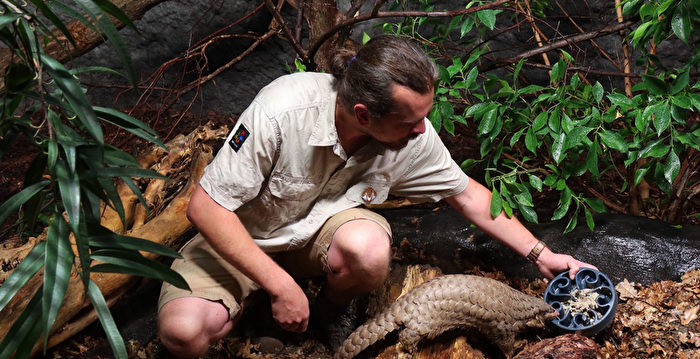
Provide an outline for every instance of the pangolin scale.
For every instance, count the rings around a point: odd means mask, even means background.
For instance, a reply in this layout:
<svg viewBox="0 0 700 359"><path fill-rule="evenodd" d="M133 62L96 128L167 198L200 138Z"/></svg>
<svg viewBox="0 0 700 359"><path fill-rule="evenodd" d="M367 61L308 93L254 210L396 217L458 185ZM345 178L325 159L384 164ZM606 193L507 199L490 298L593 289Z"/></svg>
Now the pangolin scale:
<svg viewBox="0 0 700 359"><path fill-rule="evenodd" d="M334 359L347 359L352 358L394 330L400 330L398 341L404 348L413 349L422 338L431 339L449 330L459 328L474 328L496 344L508 356L512 351L516 334L528 327L544 327L545 320L553 318L556 314L555 310L542 299L526 295L496 280L478 276L456 274L441 276L416 286L398 299L382 312L359 327L345 340L335 355Z"/></svg>

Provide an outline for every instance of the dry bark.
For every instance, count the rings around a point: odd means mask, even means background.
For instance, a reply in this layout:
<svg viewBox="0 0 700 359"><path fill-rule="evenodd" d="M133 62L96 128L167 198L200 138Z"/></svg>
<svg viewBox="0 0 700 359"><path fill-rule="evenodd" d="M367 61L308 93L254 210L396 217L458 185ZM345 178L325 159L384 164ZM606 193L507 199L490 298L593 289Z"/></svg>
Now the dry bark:
<svg viewBox="0 0 700 359"><path fill-rule="evenodd" d="M120 190L125 206L127 228L125 230L117 213L109 208L105 210L102 218L104 226L129 236L141 238L175 248L179 247L182 236L193 227L186 217L186 210L191 194L198 184L204 169L213 157L212 148L203 142L214 140L218 141L228 133L227 127L216 129L205 126L194 131L187 136L180 135L168 143L169 153L155 146L140 158L141 163L169 176L172 180L162 183L153 181L140 183L142 187L148 188L155 182L159 190L156 194L148 196L152 218L137 219L140 205L133 194L122 184ZM91 323L97 318L85 293L81 279L75 270L71 274L69 286L49 340L49 347L53 346L77 333ZM21 313L42 283L43 277L41 271L26 284L0 314L3 319L0 323L0 337L4 337L13 323ZM138 277L120 274L100 273L92 273L91 278L100 288L108 304L112 304L138 281ZM46 239L43 235L19 249L0 249L0 256L3 262L20 263L22 258L13 256L25 256L34 244ZM145 257L156 258L155 254L143 252ZM8 275L15 266L7 270L3 269L4 275ZM36 346L34 353L41 347Z"/></svg>

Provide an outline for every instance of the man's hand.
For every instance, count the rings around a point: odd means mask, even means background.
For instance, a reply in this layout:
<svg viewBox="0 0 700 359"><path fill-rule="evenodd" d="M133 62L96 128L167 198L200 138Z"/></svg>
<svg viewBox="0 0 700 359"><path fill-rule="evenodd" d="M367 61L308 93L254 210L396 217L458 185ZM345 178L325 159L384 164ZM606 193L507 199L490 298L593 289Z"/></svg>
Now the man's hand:
<svg viewBox="0 0 700 359"><path fill-rule="evenodd" d="M303 291L296 282L292 280L279 291L279 293L275 294L270 293L271 297L271 306L273 318L279 324L281 328L288 331L300 333L306 331L308 324L310 314L308 299Z"/></svg>
<svg viewBox="0 0 700 359"><path fill-rule="evenodd" d="M574 279L577 272L584 267L598 270L596 266L580 261L569 255L555 253L547 248L545 248L540 255L535 263L535 264L539 270L546 278L551 279L560 273L568 270L570 279Z"/></svg>

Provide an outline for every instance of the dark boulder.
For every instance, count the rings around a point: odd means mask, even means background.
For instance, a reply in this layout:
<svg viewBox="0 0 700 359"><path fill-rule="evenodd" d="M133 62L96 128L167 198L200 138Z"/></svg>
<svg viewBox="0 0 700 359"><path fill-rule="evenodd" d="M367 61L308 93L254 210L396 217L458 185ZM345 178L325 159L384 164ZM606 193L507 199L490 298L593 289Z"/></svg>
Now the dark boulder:
<svg viewBox="0 0 700 359"><path fill-rule="evenodd" d="M675 226L656 220L626 215L604 214L595 217L596 228L591 232L581 219L579 226L569 233L562 234L566 222L555 222L543 224L525 224L531 231L554 251L568 254L596 266L616 283L626 278L630 281L646 284L663 280L678 280L682 274L690 269L700 267L700 226L695 225ZM440 208L436 210L414 207L378 211L391 223L394 237L394 244L400 248L400 256L412 260L426 261L440 266L446 271L459 272L466 266L478 265L484 269L493 268L504 272L511 277L534 278L541 275L537 269L504 245L474 227L451 208ZM407 251L406 241L411 245Z"/></svg>

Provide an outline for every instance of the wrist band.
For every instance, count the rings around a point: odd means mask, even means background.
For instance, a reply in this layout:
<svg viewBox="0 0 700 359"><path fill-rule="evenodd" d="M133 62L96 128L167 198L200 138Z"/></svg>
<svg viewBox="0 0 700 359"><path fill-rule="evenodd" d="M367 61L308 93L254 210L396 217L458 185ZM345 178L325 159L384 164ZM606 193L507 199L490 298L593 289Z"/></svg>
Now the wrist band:
<svg viewBox="0 0 700 359"><path fill-rule="evenodd" d="M538 241L538 242L533 248L527 256L527 258L530 262L535 263L537 260L543 249L546 248L546 244L542 241Z"/></svg>

